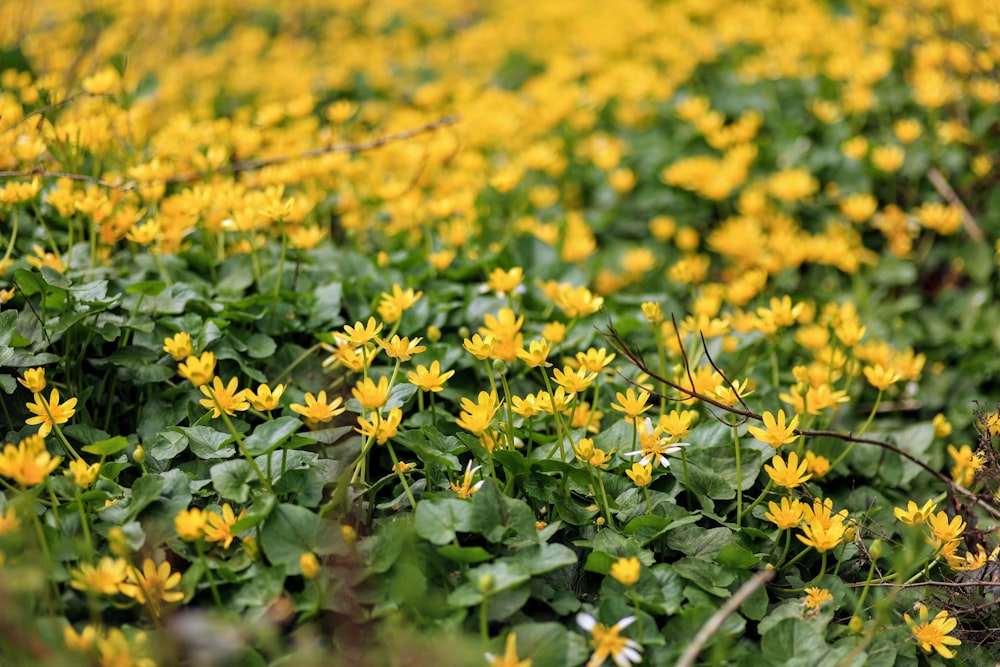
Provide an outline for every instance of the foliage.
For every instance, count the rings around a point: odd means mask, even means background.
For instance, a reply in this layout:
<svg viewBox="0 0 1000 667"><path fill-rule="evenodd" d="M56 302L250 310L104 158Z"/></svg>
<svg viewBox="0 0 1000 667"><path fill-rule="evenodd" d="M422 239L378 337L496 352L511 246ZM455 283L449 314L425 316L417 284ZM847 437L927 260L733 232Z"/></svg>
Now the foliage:
<svg viewBox="0 0 1000 667"><path fill-rule="evenodd" d="M5 448L0 458L0 653L5 664L202 665L409 663L555 666L603 663L796 665L987 664L995 653L1000 412L996 408L1000 202L996 201L1000 38L994 14L969 1L894 3L740 2L602 3L308 2L289 9L269 2L77 4L50 0L0 4L0 245L0 385Z"/></svg>

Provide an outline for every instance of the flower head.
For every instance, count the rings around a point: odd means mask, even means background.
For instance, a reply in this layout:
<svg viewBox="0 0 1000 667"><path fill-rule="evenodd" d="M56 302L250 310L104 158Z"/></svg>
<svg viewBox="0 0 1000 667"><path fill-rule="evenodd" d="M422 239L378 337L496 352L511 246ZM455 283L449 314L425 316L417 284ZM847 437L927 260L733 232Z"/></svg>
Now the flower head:
<svg viewBox="0 0 1000 667"><path fill-rule="evenodd" d="M531 667L533 661L529 659L520 660L517 655L516 638L516 634L512 632L508 634L505 643L505 652L503 656L496 656L490 653L484 654L488 664L487 667Z"/></svg>
<svg viewBox="0 0 1000 667"><path fill-rule="evenodd" d="M803 601L804 605L807 609L819 609L822 603L835 600L833 596L827 589L814 587L804 589L807 595Z"/></svg>
<svg viewBox="0 0 1000 667"><path fill-rule="evenodd" d="M69 462L69 470L63 471L65 476L69 477L78 485L82 488L86 488L90 486L96 478L100 469L100 463L95 463L88 465L82 458Z"/></svg>
<svg viewBox="0 0 1000 667"><path fill-rule="evenodd" d="M285 385L279 384L272 390L268 384L260 384L256 392L254 392L249 389L244 389L244 398L256 409L264 412L272 410L278 405L279 400L285 389Z"/></svg>
<svg viewBox="0 0 1000 667"><path fill-rule="evenodd" d="M456 421L456 425L476 435L481 435L491 426L493 419L499 408L497 394L481 391L478 396L478 401L474 402L467 398L462 398L460 416Z"/></svg>
<svg viewBox="0 0 1000 667"><path fill-rule="evenodd" d="M70 583L71 587L78 590L92 592L107 595L115 595L119 590L119 585L126 580L128 566L126 560L104 556L96 566L86 563L82 563L79 568L75 568L71 570L72 579Z"/></svg>
<svg viewBox="0 0 1000 667"><path fill-rule="evenodd" d="M78 399L74 397L61 403L58 389L53 388L48 401L39 393L34 394L35 403L28 402L26 406L35 416L29 418L24 422L29 425L40 424L38 435L44 437L50 434L54 425L66 423L75 413L75 408Z"/></svg>
<svg viewBox="0 0 1000 667"><path fill-rule="evenodd" d="M936 508L936 504L932 499L928 499L922 506L918 507L914 501L908 501L906 510L895 506L894 513L895 517L900 521L909 526L915 526L924 524Z"/></svg>
<svg viewBox="0 0 1000 667"><path fill-rule="evenodd" d="M199 386L206 384L214 377L214 373L216 362L215 354L207 351L202 353L199 357L188 356L186 361L178 364L178 373L194 385Z"/></svg>
<svg viewBox="0 0 1000 667"><path fill-rule="evenodd" d="M190 336L188 332L181 331L171 337L167 337L164 341L163 350L172 356L175 361L181 361L191 355L193 350Z"/></svg>
<svg viewBox="0 0 1000 667"><path fill-rule="evenodd" d="M352 394L365 410L374 410L385 406L389 398L390 389L389 378L382 376L377 383L370 377L363 378L352 389Z"/></svg>
<svg viewBox="0 0 1000 667"><path fill-rule="evenodd" d="M147 604L154 616L159 616L161 611L161 603L178 602L184 598L184 592L171 590L181 582L181 572L172 572L169 562L164 561L158 564L148 557L143 563L141 572L138 568L129 568L128 581L119 585L120 592L142 604Z"/></svg>
<svg viewBox="0 0 1000 667"><path fill-rule="evenodd" d="M229 416L235 416L236 411L245 411L250 408L250 404L245 397L245 390L237 390L238 382L237 377L232 377L227 384L223 385L221 377L215 376L211 386L204 384L198 388L207 398L198 401L202 406L212 411L213 418L219 418L223 412Z"/></svg>
<svg viewBox="0 0 1000 667"><path fill-rule="evenodd" d="M925 605L920 604L919 611L919 622L915 622L908 614L904 614L904 619L910 628L913 637L925 654L935 651L945 659L953 658L955 654L948 646L959 646L962 641L949 635L957 627L957 621L944 610L937 613L933 619L928 621L929 612Z"/></svg>
<svg viewBox="0 0 1000 667"><path fill-rule="evenodd" d="M597 622L593 616L581 612L575 617L579 626L592 634L591 643L595 651L585 667L597 667L610 657L618 667L624 667L641 662L641 645L634 640L619 636L620 632L636 620L634 616L627 617L620 620L612 626L606 626Z"/></svg>
<svg viewBox="0 0 1000 667"><path fill-rule="evenodd" d="M616 392L616 398L619 403L612 403L611 407L616 410L625 413L628 418L634 418L650 409L651 406L646 404L650 396L649 392L641 389L636 393L632 388L628 388L624 395L620 392Z"/></svg>
<svg viewBox="0 0 1000 667"><path fill-rule="evenodd" d="M42 367L25 370L22 378L18 378L18 382L34 394L42 392L46 388L45 369Z"/></svg>
<svg viewBox="0 0 1000 667"><path fill-rule="evenodd" d="M6 445L0 457L0 475L12 478L20 484L27 487L37 485L45 481L48 476L61 462L62 457L52 457L46 449L43 437L39 435L23 438L16 447L10 443Z"/></svg>
<svg viewBox="0 0 1000 667"><path fill-rule="evenodd" d="M413 355L418 354L426 350L426 346L419 345L421 338L417 337L411 340L407 337L400 337L396 334L390 339L377 339L378 344L384 349L389 357L402 361L409 361Z"/></svg>
<svg viewBox="0 0 1000 667"><path fill-rule="evenodd" d="M320 391L317 396L308 391L304 397L305 405L293 403L290 407L294 412L303 415L311 428L321 423L332 421L334 417L345 412L346 408L340 407L343 401L341 397L335 397L327 403L326 391Z"/></svg>
<svg viewBox="0 0 1000 667"><path fill-rule="evenodd" d="M471 459L467 464L462 480L461 484L450 483L451 490L457 493L459 498L467 498L480 489L485 480L481 480L477 482L473 482L473 477L478 470L480 470L481 466L472 466Z"/></svg>
<svg viewBox="0 0 1000 667"><path fill-rule="evenodd" d="M357 321L353 326L346 325L341 336L354 346L362 346L374 339L383 328L383 323L377 323L374 317L370 317L366 324Z"/></svg>
<svg viewBox="0 0 1000 667"><path fill-rule="evenodd" d="M764 468L775 485L786 488L795 488L812 477L807 472L807 464L804 460L800 463L796 452L789 452L787 464L778 454L773 457L770 465L765 464Z"/></svg>
<svg viewBox="0 0 1000 667"><path fill-rule="evenodd" d="M221 515L213 512L208 513L207 518L207 524L204 529L205 539L210 542L221 542L224 549L228 549L235 537L231 530L232 526L246 515L246 508L237 516L229 503L225 503L221 508Z"/></svg>
<svg viewBox="0 0 1000 667"><path fill-rule="evenodd" d="M763 414L764 429L753 426L748 427L749 432L758 440L768 444L776 449L785 444L789 444L795 441L799 436L794 434L800 417L795 414L786 426L784 410L778 409L777 417L769 411Z"/></svg>
<svg viewBox="0 0 1000 667"><path fill-rule="evenodd" d="M641 565L639 559L633 556L628 558L624 557L620 558L614 563L611 566L609 573L612 577L620 583L626 586L633 586L638 580L640 575Z"/></svg>
<svg viewBox="0 0 1000 667"><path fill-rule="evenodd" d="M439 392L443 390L445 382L454 375L454 371L441 372L440 362L436 360L431 363L429 368L422 365L418 365L415 372L411 371L407 372L407 378L409 382L424 391L433 392Z"/></svg>
<svg viewBox="0 0 1000 667"><path fill-rule="evenodd" d="M194 506L193 508L182 510L175 516L174 523L175 529L179 537L186 541L193 541L198 539L203 535L208 519L209 514Z"/></svg>
<svg viewBox="0 0 1000 667"><path fill-rule="evenodd" d="M765 518L782 530L797 527L803 518L803 506L800 500L796 499L790 500L786 497L783 497L780 505L773 501L769 501L768 506L769 511L765 514Z"/></svg>

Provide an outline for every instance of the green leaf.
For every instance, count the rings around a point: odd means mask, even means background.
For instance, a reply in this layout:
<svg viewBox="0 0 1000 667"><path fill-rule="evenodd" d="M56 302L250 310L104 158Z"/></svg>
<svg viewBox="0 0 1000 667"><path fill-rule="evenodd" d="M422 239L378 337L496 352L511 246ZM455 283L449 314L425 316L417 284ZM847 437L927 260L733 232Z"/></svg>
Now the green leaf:
<svg viewBox="0 0 1000 667"><path fill-rule="evenodd" d="M98 441L83 447L83 451L100 456L110 456L129 447L130 443L128 439L122 436L114 436L114 437Z"/></svg>
<svg viewBox="0 0 1000 667"><path fill-rule="evenodd" d="M788 664L790 660L797 659L798 664L805 664L809 661L820 660L829 649L820 633L810 624L802 619L794 618L786 618L777 623L764 634L761 640L761 648L766 657Z"/></svg>
<svg viewBox="0 0 1000 667"><path fill-rule="evenodd" d="M130 499L128 505L128 511L125 517L126 522L135 520L144 509L160 498L166 480L161 475L149 474L141 477L132 485Z"/></svg>
<svg viewBox="0 0 1000 667"><path fill-rule="evenodd" d="M532 576L543 574L564 567L576 565L578 561L576 553L571 549L561 544L552 544L544 543L537 546L521 550L507 559L528 570Z"/></svg>
<svg viewBox="0 0 1000 667"><path fill-rule="evenodd" d="M199 426L191 427L173 427L173 429L182 433L188 438L191 451L198 457L202 459L221 459L228 458L234 455L236 450L234 445L224 446L222 445L231 439L230 434L219 431L210 427Z"/></svg>
<svg viewBox="0 0 1000 667"><path fill-rule="evenodd" d="M212 466L210 473L214 489L224 498L239 503L243 503L247 501L250 491L250 483L256 479L257 475L250 463L242 458L231 461L226 461Z"/></svg>
<svg viewBox="0 0 1000 667"><path fill-rule="evenodd" d="M18 318L18 313L14 310L5 310L0 312L0 345L8 345L13 335Z"/></svg>
<svg viewBox="0 0 1000 667"><path fill-rule="evenodd" d="M150 349L132 345L117 350L108 357L107 361L116 366L126 369L134 382L141 384L162 382L173 377L175 371L171 368L157 364L158 353Z"/></svg>
<svg viewBox="0 0 1000 667"><path fill-rule="evenodd" d="M493 479L487 479L477 493L472 496L472 530L481 533L489 542L499 542L504 540L517 538L522 541L538 542L534 513L524 501L508 497L502 494Z"/></svg>
<svg viewBox="0 0 1000 667"><path fill-rule="evenodd" d="M270 512L260 531L260 545L268 560L275 565L284 565L288 574L297 574L301 572L299 561L302 554L312 552L321 555L333 552L335 543L333 539L335 527L308 509L290 504L280 504Z"/></svg>
<svg viewBox="0 0 1000 667"><path fill-rule="evenodd" d="M716 562L724 566L736 569L749 569L757 564L759 560L749 549L735 542L731 542L724 545L714 558Z"/></svg>
<svg viewBox="0 0 1000 667"><path fill-rule="evenodd" d="M257 359L267 358L273 355L276 349L276 342L269 336L257 333L252 335L245 340L248 355L252 358Z"/></svg>
<svg viewBox="0 0 1000 667"><path fill-rule="evenodd" d="M463 547L453 544L448 544L437 548L437 552L441 555L450 560L459 563L472 564L484 562L494 558L494 554L479 546Z"/></svg>
<svg viewBox="0 0 1000 667"><path fill-rule="evenodd" d="M683 578L693 583L706 592L721 598L729 598L730 592L725 588L734 582L734 576L723 569L718 565L712 562L695 558L686 557L674 562L671 566L675 572Z"/></svg>
<svg viewBox="0 0 1000 667"><path fill-rule="evenodd" d="M125 291L129 294L139 294L147 296L157 296L167 287L166 283L160 280L149 280L133 283L127 286Z"/></svg>
<svg viewBox="0 0 1000 667"><path fill-rule="evenodd" d="M439 499L425 499L418 503L415 513L415 527L418 535L435 545L443 545L451 542L459 531L464 532L470 531L473 526L471 503L466 500L455 498L443 498Z"/></svg>
<svg viewBox="0 0 1000 667"><path fill-rule="evenodd" d="M293 435L303 424L301 420L288 416L284 416L266 422L257 427L252 434L245 439L244 446L249 456L256 456L266 454L274 450L283 442Z"/></svg>
<svg viewBox="0 0 1000 667"><path fill-rule="evenodd" d="M310 315L307 327L312 330L329 329L343 321L340 315L343 292L343 284L339 282L332 282L316 289L313 293L315 301L310 310Z"/></svg>

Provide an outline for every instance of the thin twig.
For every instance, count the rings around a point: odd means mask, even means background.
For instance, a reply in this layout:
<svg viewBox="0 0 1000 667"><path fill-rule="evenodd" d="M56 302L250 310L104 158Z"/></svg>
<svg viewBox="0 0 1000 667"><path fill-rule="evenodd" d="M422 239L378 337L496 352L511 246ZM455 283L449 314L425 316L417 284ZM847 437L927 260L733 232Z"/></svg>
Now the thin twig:
<svg viewBox="0 0 1000 667"><path fill-rule="evenodd" d="M693 665L704 645L715 634L730 615L736 612L739 607L759 589L775 576L775 570L768 568L759 571L742 585L730 599L711 616L698 632L677 663L675 667L689 667Z"/></svg>
<svg viewBox="0 0 1000 667"><path fill-rule="evenodd" d="M331 145L294 154L238 162L210 173L193 173L177 175L166 179L136 180L124 181L115 183L96 177L72 173L48 171L41 167L29 169L0 171L0 177L14 178L39 176L43 178L54 179L62 178L90 183L107 188L126 192L161 184L170 185L191 182L210 175L221 174L233 175L299 160L313 158L336 153L358 153L373 150L394 142L402 141L458 123L460 116L448 116L418 127L387 135L365 142Z"/></svg>
<svg viewBox="0 0 1000 667"><path fill-rule="evenodd" d="M986 502L983 498L953 481L949 476L933 468L912 454L889 442L868 438L854 436L850 433L827 430L795 429L792 433L807 437L830 437L847 442L874 445L895 453L901 457L915 464L944 483L955 492L972 500L971 504L979 506L995 518L1000 518L1000 509ZM670 401L680 402L689 398L693 398L733 414L757 421L762 421L762 416L748 409L740 409L725 404L693 389L693 381L690 389L661 376L646 365L637 355L633 354L628 346L610 323L607 331L598 331L615 349L654 381L660 382L682 394L684 398L666 396L654 390L652 394ZM681 355L686 357L682 344Z"/></svg>
<svg viewBox="0 0 1000 667"><path fill-rule="evenodd" d="M927 172L928 178L939 194L953 206L957 207L961 210L963 226L971 239L981 243L986 241L986 236L958 195L945 178L935 167L930 167Z"/></svg>

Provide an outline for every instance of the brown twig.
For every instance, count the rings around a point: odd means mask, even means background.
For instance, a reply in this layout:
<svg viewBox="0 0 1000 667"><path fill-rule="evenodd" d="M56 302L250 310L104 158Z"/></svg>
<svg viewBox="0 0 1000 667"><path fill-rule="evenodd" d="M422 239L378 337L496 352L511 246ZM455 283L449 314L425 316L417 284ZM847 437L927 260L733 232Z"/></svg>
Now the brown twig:
<svg viewBox="0 0 1000 667"><path fill-rule="evenodd" d="M690 389L661 376L646 365L639 355L634 354L609 321L608 331L597 330L615 349L649 377L681 393L685 398L667 396L654 391L654 395L671 401L680 402L689 398L694 398L725 411L747 419L762 422L762 416L746 408L735 408L694 390L692 380ZM807 437L830 437L846 442L873 445L892 452L913 463L940 480L955 492L969 499L995 518L1000 518L1000 509L986 502L983 498L953 481L950 477L928 465L912 454L891 443L880 440L855 436L850 433L828 430L794 429L795 434ZM681 354L686 360L686 355L682 342L681 347Z"/></svg>
<svg viewBox="0 0 1000 667"><path fill-rule="evenodd" d="M981 243L986 241L986 236L958 195L945 178L935 167L930 167L927 172L928 179L942 197L950 204L961 209L963 226L971 239Z"/></svg>
<svg viewBox="0 0 1000 667"><path fill-rule="evenodd" d="M10 178L39 176L43 178L62 178L90 183L111 189L123 191L133 191L137 189L161 184L170 185L191 182L208 175L219 174L236 174L300 160L338 153L359 153L376 149L388 144L406 140L457 123L460 116L448 116L418 127L386 135L364 142L332 145L306 151L296 154L236 162L225 168L209 173L195 173L183 174L165 179L157 179L138 181L134 180L115 183L97 177L63 172L51 172L39 167L31 169L0 171L0 177Z"/></svg>

